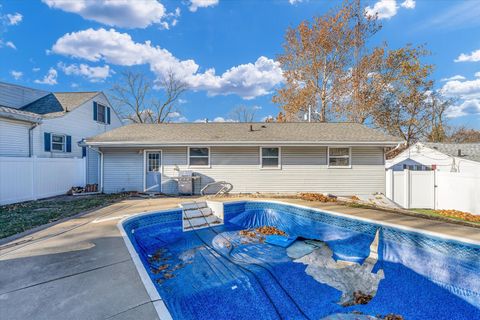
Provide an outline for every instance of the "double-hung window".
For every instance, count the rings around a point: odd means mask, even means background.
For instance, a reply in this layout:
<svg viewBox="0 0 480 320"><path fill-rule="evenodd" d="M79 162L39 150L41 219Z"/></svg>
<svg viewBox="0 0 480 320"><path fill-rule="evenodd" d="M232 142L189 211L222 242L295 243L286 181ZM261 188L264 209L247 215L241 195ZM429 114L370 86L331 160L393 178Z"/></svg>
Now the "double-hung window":
<svg viewBox="0 0 480 320"><path fill-rule="evenodd" d="M328 150L328 166L334 168L350 168L351 166L351 148L347 147L329 147Z"/></svg>
<svg viewBox="0 0 480 320"><path fill-rule="evenodd" d="M276 169L280 168L281 164L281 155L280 148L278 147L261 147L260 150L260 156L261 168L272 169Z"/></svg>
<svg viewBox="0 0 480 320"><path fill-rule="evenodd" d="M65 152L66 150L66 139L64 135L52 134L51 137L51 149L52 151L61 152Z"/></svg>
<svg viewBox="0 0 480 320"><path fill-rule="evenodd" d="M188 149L189 153L188 158L189 162L189 166L197 166L206 167L210 166L210 149L207 147L191 147Z"/></svg>
<svg viewBox="0 0 480 320"><path fill-rule="evenodd" d="M97 121L102 123L106 123L106 107L100 104L98 104L97 107Z"/></svg>

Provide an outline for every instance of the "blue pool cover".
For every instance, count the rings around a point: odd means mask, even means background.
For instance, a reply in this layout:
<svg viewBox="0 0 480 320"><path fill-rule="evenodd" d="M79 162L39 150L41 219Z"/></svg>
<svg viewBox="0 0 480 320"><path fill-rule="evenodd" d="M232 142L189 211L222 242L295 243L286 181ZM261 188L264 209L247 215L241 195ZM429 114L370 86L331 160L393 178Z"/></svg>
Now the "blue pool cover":
<svg viewBox="0 0 480 320"><path fill-rule="evenodd" d="M171 210L132 218L124 222L124 228L156 288L174 319L320 319L334 315L345 314L344 320L355 313L372 316L392 314L401 315L405 319L480 319L480 247L381 226L313 210L278 203L258 202L237 202L224 205L225 225L188 232L182 232L182 210ZM317 280L307 273L308 266L293 259L287 254L287 248L266 243L265 239L239 236L239 230L251 230L263 226L272 226L305 243L324 243L332 253L334 264L361 265L369 260L370 246L379 230L378 259L371 273L383 272L383 277L373 298L369 303L346 306L339 303L342 293L335 285ZM333 279L341 286L344 279Z"/></svg>

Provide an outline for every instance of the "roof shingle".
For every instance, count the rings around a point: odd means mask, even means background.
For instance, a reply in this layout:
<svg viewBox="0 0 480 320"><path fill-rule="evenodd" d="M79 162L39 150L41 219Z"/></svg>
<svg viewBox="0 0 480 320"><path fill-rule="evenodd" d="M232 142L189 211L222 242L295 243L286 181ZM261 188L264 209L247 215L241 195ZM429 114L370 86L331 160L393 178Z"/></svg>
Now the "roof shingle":
<svg viewBox="0 0 480 320"><path fill-rule="evenodd" d="M434 149L438 151L451 156L458 157L474 161L480 162L480 143L434 143L424 142L423 145L428 148ZM459 154L459 149L460 151L460 157Z"/></svg>
<svg viewBox="0 0 480 320"><path fill-rule="evenodd" d="M44 115L45 114L60 112L65 112L73 110L85 102L99 94L101 92L59 92L55 93L51 93L43 97L32 102L21 108L22 110Z"/></svg>

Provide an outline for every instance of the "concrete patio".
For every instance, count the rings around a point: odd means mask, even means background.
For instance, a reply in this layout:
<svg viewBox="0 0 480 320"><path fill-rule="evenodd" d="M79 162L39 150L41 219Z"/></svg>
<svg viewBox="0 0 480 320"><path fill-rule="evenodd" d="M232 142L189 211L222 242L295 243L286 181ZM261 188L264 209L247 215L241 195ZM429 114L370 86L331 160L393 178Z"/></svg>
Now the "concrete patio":
<svg viewBox="0 0 480 320"><path fill-rule="evenodd" d="M55 225L0 247L0 319L158 319L157 314L144 287L117 227L118 221L126 216L144 212L173 208L186 199L176 198L157 198L153 199L129 199ZM369 209L347 207L331 203L306 202L302 200L284 199L284 201L347 214L358 217L439 233L480 243L480 229ZM241 199L228 198L221 201L232 201Z"/></svg>

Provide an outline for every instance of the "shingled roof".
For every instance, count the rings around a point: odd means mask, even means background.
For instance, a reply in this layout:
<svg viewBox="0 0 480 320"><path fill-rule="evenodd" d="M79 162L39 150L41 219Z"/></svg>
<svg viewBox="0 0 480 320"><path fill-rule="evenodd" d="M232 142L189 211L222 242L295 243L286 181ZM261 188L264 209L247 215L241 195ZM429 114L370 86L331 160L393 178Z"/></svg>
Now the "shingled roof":
<svg viewBox="0 0 480 320"><path fill-rule="evenodd" d="M81 105L85 102L91 99L101 92L61 92L51 93L43 97L32 102L21 108L22 110L44 115L45 114L61 112L66 112L71 111Z"/></svg>
<svg viewBox="0 0 480 320"><path fill-rule="evenodd" d="M16 109L3 106L0 105L0 117L10 119L24 121L34 123L40 123L41 121L41 116L37 114L26 111Z"/></svg>
<svg viewBox="0 0 480 320"><path fill-rule="evenodd" d="M466 159L468 160L480 162L480 143L437 143L421 142L426 148L434 149L447 155ZM460 155L458 154L460 150Z"/></svg>
<svg viewBox="0 0 480 320"><path fill-rule="evenodd" d="M92 145L132 146L187 145L197 144L220 145L275 144L275 143L300 145L305 144L347 144L352 145L357 144L393 146L404 141L399 138L387 135L381 132L356 123L310 123L302 122L300 123L179 123L157 124L132 124L115 129L91 138L86 139L86 143Z"/></svg>

